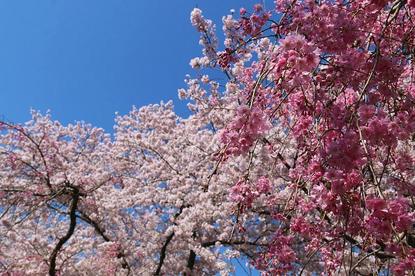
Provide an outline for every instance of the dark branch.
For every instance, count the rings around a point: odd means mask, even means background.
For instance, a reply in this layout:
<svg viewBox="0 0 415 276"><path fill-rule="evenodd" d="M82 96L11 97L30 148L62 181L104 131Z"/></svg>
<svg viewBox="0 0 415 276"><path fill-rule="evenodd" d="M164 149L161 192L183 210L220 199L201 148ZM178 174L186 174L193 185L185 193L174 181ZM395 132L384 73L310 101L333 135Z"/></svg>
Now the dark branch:
<svg viewBox="0 0 415 276"><path fill-rule="evenodd" d="M195 264L196 257L196 253L192 250L190 250L190 251L187 263L187 268L191 271L192 271ZM188 275L185 273L184 273L184 276Z"/></svg>
<svg viewBox="0 0 415 276"><path fill-rule="evenodd" d="M51 254L49 260L49 275L54 276L56 275L56 259L59 252L65 243L70 239L74 232L76 225L76 214L77 206L79 198L79 190L76 188L72 187L72 200L69 213L70 219L70 223L69 228L66 234L66 235L59 239L59 240Z"/></svg>
<svg viewBox="0 0 415 276"><path fill-rule="evenodd" d="M167 247L173 238L175 234L173 231L167 238L161 249L160 253L160 257L156 272L155 271L154 275L160 275L162 266L163 266L164 260L166 256ZM191 205L182 205L177 213L173 216L175 220L181 213L182 213L183 209L191 207Z"/></svg>
<svg viewBox="0 0 415 276"><path fill-rule="evenodd" d="M80 215L79 218L81 219L92 226L95 230L106 242L110 242L111 241L109 237L105 234L105 230L101 228L97 222L93 220L87 215L84 212L80 211L79 210Z"/></svg>
<svg viewBox="0 0 415 276"><path fill-rule="evenodd" d="M81 215L79 218L81 219L92 226L95 230L106 242L110 242L111 240L105 233L105 229L102 229L98 223L92 219L82 211L78 211ZM122 263L121 264L122 268L127 269L128 271L127 275L130 275L131 269L130 265L128 263L124 253L120 249L118 255L117 253L117 258L121 259Z"/></svg>
<svg viewBox="0 0 415 276"><path fill-rule="evenodd" d="M165 258L166 256L167 247L170 242L174 236L175 233L173 231L167 238L161 249L159 263L156 271L154 275L160 275L162 266Z"/></svg>

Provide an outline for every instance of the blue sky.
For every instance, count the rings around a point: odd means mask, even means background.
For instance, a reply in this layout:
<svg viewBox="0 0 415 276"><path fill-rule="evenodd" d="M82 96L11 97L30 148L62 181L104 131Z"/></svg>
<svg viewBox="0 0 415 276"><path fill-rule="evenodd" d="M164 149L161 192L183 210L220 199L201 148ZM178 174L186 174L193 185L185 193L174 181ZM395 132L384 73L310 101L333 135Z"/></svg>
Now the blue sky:
<svg viewBox="0 0 415 276"><path fill-rule="evenodd" d="M30 118L29 110L32 108L43 111L50 109L54 118L66 123L78 120L83 120L111 131L115 111L122 113L128 112L132 105L140 106L151 103L157 103L163 100L174 99L178 113L185 114L185 104L177 101L177 89L185 86L183 80L185 75L192 72L188 62L193 57L199 55L201 49L198 43L198 35L189 22L190 11L196 6L203 9L205 16L214 19L218 23L217 30L221 30L221 17L232 8L238 10L240 6L251 7L257 1L231 0L222 1L214 0L82 0L16 0L10 1L0 0L0 115L2 119L15 122L23 122Z"/></svg>
<svg viewBox="0 0 415 276"><path fill-rule="evenodd" d="M44 112L50 108L53 118L65 123L83 120L112 132L114 112L127 113L133 105L139 106L173 99L178 113L183 115L187 114L185 104L177 99L177 89L184 86L183 77L192 71L188 63L191 58L200 54L201 49L198 43L198 35L189 22L190 11L195 7L201 8L206 16L217 22L217 30L221 31L221 17L233 8L237 10L242 6L250 8L258 1L238 0L67 0L0 0L0 119L18 123L30 120L30 108ZM245 275L243 270L239 268L236 275ZM271 5L273 1L269 0L265 3Z"/></svg>

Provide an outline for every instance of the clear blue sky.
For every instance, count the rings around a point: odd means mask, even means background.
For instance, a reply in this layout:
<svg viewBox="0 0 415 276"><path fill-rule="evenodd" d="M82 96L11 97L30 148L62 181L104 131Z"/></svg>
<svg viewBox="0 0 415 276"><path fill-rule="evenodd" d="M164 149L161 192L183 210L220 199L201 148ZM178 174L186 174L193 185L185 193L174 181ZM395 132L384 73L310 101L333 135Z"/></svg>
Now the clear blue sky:
<svg viewBox="0 0 415 276"><path fill-rule="evenodd" d="M133 105L139 106L173 99L179 114L186 114L185 104L177 100L177 89L185 86L183 80L185 75L192 72L188 63L191 58L200 54L201 49L198 43L198 35L191 25L189 19L190 11L196 6L202 9L206 17L213 19L217 24L217 30L221 32L221 17L233 8L237 10L242 6L251 7L258 1L238 0L65 0L0 0L0 119L20 123L30 119L30 107L44 112L50 108L53 118L66 124L80 119L112 132L114 112L127 113ZM244 275L243 270L239 268L236 275ZM271 5L273 1L267 0L266 4Z"/></svg>
<svg viewBox="0 0 415 276"><path fill-rule="evenodd" d="M184 105L177 100L177 89L185 86L183 80L185 75L192 72L188 61L193 57L199 55L201 49L198 43L198 35L191 25L189 19L190 11L197 6L203 10L206 17L214 19L218 24L217 29L221 32L221 17L232 8L238 10L240 6L251 7L256 1L238 0L52 0L0 0L0 118L15 122L22 122L30 119L29 110L32 108L43 111L50 109L54 118L66 123L78 120L83 120L111 131L115 111L122 113L128 112L132 105L140 106L170 99L174 100L179 113L185 114Z"/></svg>

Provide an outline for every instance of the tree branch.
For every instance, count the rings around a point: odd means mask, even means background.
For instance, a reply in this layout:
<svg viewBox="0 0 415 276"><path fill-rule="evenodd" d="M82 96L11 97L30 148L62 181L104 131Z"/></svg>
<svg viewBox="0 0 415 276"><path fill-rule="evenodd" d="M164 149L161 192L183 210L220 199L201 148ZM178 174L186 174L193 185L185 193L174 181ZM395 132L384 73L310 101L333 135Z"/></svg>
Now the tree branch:
<svg viewBox="0 0 415 276"><path fill-rule="evenodd" d="M72 202L70 208L69 214L70 218L70 223L69 228L66 234L66 235L59 239L59 240L51 254L49 260L49 275L54 276L56 275L56 260L58 253L66 242L70 239L74 232L76 225L76 214L77 206L79 198L79 191L76 187L71 187L72 191Z"/></svg>
<svg viewBox="0 0 415 276"><path fill-rule="evenodd" d="M98 223L90 218L90 217L80 210L79 212L81 215L79 218L81 219L92 226L95 230L106 242L110 242L111 240L105 233L105 229L102 229ZM121 264L122 268L129 270L128 271L127 275L130 275L131 271L131 268L129 264L123 251L120 249L118 255L117 253L117 258L121 259L122 260Z"/></svg>
<svg viewBox="0 0 415 276"><path fill-rule="evenodd" d="M163 266L164 260L166 256L167 247L173 238L175 234L175 232L172 232L167 238L161 249L160 253L160 257L156 272L155 271L154 275L160 275L162 266ZM192 207L189 205L183 205L179 208L181 209L174 215L174 219L176 219L182 212L184 208Z"/></svg>
<svg viewBox="0 0 415 276"><path fill-rule="evenodd" d="M170 242L174 236L175 233L173 231L167 238L161 249L160 253L160 257L157 269L154 275L160 275L161 269L164 262L164 260L166 256L167 247Z"/></svg>
<svg viewBox="0 0 415 276"><path fill-rule="evenodd" d="M190 251L187 263L187 267L189 270L193 270L193 268L195 264L196 257L196 253L192 250L190 250Z"/></svg>

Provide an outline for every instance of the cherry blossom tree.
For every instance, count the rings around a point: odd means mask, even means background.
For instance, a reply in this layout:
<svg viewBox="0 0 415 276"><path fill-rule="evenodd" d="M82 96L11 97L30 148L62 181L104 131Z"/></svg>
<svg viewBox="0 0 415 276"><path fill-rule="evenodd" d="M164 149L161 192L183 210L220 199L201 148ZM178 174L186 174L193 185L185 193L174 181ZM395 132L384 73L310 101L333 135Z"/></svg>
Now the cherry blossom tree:
<svg viewBox="0 0 415 276"><path fill-rule="evenodd" d="M33 112L33 120L23 125L2 124L1 155L3 166L1 172L2 241L0 250L2 271L9 274L92 275L157 275L230 273L233 269L227 259L243 254L253 259L261 249L265 250L277 228L266 203L271 190L278 190L278 178L288 172L284 166L273 164L274 160L259 146L258 156L240 157L222 164L222 148L216 128L224 128L224 123L232 119L228 109L217 110L212 116L201 113L182 120L175 114L171 103L134 108L128 115L116 117L114 140L101 130L82 123L65 126L51 120L50 116ZM247 169L258 178L258 190L251 191L246 187L250 200L249 210L228 198L240 198L240 192L231 187ZM269 141L276 142L286 138L276 131ZM259 167L248 168L254 163L266 164L272 171ZM230 97L229 104L234 104Z"/></svg>
<svg viewBox="0 0 415 276"><path fill-rule="evenodd" d="M285 165L288 171L279 187L286 193L274 195L266 202L278 227L267 249L258 255L254 262L258 268L270 274L325 272L331 274L353 274L372 275L384 272L393 272L398 275L413 273L415 268L414 203L415 89L413 60L415 52L414 15L415 1L304 1L276 0L275 10L269 11L257 4L251 12L242 8L238 17L233 14L223 17L225 39L223 51L218 50L212 22L204 18L198 8L192 12L192 22L201 34L200 42L205 48L203 57L192 60L191 65L196 68L219 68L227 75L225 95L235 90L233 114L234 118L220 132L224 162L232 162L239 156L255 155L258 145L264 147L270 156L275 153L275 160ZM231 198L246 210L251 209L252 191L258 189L258 180L248 171L241 175L231 190ZM277 126L291 144L268 140ZM221 101L214 90L211 94L211 105L215 108L222 108ZM291 154L287 156L279 152L282 145ZM266 165L250 163L252 167Z"/></svg>
<svg viewBox="0 0 415 276"><path fill-rule="evenodd" d="M33 112L31 122L19 125L2 122L0 132L0 248L0 271L7 275L195 275L231 274L233 269L228 260L242 255L266 275L298 274L373 275L384 273L402 275L415 273L414 184L415 172L415 89L413 60L415 53L415 0L316 1L277 0L270 11L259 5L223 17L224 46L220 47L214 23L204 17L199 9L192 10L191 23L200 34L203 55L190 60L196 76L186 78L186 89L179 89L179 98L188 101L191 114L187 119L176 116L171 102L137 108L125 115L117 115L113 135L84 123L65 126L38 112Z"/></svg>

